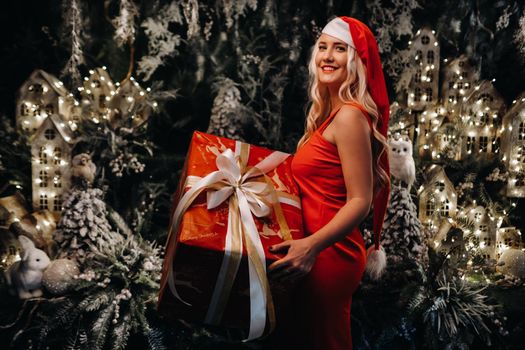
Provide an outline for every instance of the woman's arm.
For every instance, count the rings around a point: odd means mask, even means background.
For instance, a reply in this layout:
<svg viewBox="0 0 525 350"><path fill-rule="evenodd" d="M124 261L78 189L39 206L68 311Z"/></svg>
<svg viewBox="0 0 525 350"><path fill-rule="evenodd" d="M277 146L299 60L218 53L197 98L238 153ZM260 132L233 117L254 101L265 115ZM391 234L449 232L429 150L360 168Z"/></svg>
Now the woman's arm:
<svg viewBox="0 0 525 350"><path fill-rule="evenodd" d="M319 252L344 238L351 230L362 222L367 215L371 207L373 192L372 153L371 144L371 131L365 115L357 108L345 104L334 118L333 122L328 128L332 129L329 139L336 144L341 162L347 195L347 202L327 224L314 234L299 240L286 241L269 248L273 253L282 250L288 250L287 256L269 266L273 278L284 276L294 278L308 273L311 269Z"/></svg>

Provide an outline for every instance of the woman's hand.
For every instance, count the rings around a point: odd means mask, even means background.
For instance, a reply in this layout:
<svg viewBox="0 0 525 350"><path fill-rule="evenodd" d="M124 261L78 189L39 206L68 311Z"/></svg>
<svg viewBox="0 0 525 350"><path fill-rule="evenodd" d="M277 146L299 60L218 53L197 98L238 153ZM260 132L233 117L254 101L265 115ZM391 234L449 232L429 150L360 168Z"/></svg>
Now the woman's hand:
<svg viewBox="0 0 525 350"><path fill-rule="evenodd" d="M304 239L292 240L288 240L270 247L269 251L273 253L287 252L286 256L270 265L269 268L269 276L273 279L294 280L304 276L310 272L315 262L318 253L308 238L302 238Z"/></svg>

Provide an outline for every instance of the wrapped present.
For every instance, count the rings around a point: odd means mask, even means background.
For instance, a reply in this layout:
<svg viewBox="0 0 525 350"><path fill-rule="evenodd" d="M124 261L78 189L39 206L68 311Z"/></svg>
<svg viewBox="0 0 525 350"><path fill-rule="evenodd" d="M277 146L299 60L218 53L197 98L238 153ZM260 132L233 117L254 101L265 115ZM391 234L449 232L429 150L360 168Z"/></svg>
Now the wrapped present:
<svg viewBox="0 0 525 350"><path fill-rule="evenodd" d="M201 322L205 324L248 329L248 339L254 339L272 331L275 325L276 315L287 302L287 291L291 286L268 282L266 271L269 265L283 256L268 252L269 246L290 239L303 238L302 221L298 189L291 175L291 155L195 131L191 142L178 191L175 197L165 253L159 298L158 311L162 316Z"/></svg>

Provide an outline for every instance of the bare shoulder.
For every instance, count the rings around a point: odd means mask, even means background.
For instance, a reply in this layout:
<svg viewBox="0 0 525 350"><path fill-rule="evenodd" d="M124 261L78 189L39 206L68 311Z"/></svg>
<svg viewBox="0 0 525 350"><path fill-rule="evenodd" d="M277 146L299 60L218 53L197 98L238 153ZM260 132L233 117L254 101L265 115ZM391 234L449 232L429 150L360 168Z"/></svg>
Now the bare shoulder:
<svg viewBox="0 0 525 350"><path fill-rule="evenodd" d="M354 106L350 105L343 105L339 111L334 118L333 123L336 134L344 134L348 135L357 133L360 134L369 134L371 130L368 121L368 117L358 108Z"/></svg>

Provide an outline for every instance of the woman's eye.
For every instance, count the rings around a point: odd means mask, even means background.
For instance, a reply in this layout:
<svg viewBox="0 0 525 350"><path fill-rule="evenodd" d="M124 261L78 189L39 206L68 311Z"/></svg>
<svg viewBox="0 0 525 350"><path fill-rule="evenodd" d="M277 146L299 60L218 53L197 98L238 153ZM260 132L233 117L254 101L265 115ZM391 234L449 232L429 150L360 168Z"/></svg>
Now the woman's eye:
<svg viewBox="0 0 525 350"><path fill-rule="evenodd" d="M347 50L343 47L341 46L339 46L338 48L337 46L337 50L340 52L343 52Z"/></svg>
<svg viewBox="0 0 525 350"><path fill-rule="evenodd" d="M323 50L327 48L324 46L319 46L319 50Z"/></svg>

